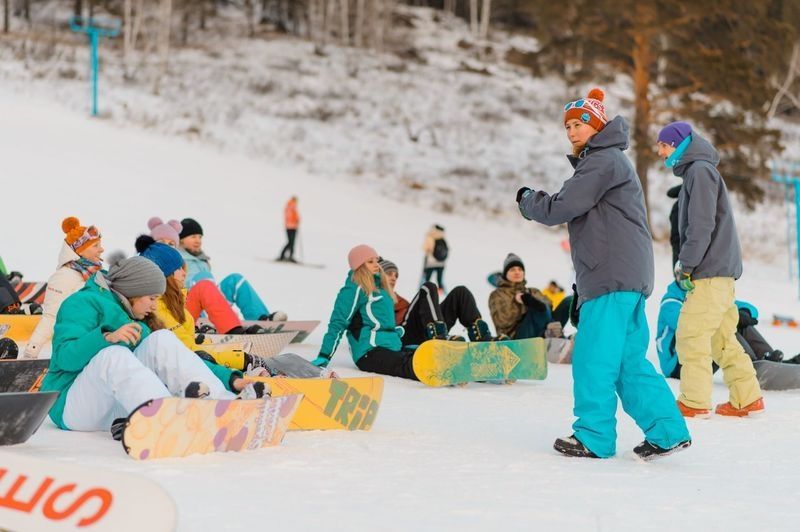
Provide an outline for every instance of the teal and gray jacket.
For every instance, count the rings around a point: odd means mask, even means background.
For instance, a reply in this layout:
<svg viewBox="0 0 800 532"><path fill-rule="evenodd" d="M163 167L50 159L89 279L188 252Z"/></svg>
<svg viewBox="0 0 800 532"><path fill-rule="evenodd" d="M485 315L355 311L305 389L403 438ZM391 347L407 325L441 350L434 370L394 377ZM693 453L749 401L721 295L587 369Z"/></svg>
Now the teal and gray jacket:
<svg viewBox="0 0 800 532"><path fill-rule="evenodd" d="M586 147L579 157L568 156L575 171L573 176L565 181L560 191L551 195L541 191L529 191L520 199L519 208L523 217L551 226L567 223L573 264L576 271L576 281L579 298L578 304L615 291L631 291L641 293L646 297L651 294L654 282L654 261L651 235L648 228L647 217L641 183L630 161L623 152L628 148L628 123L618 115L589 140Z"/></svg>
<svg viewBox="0 0 800 532"><path fill-rule="evenodd" d="M708 141L696 133L692 133L691 141L673 168L674 175L683 178L683 183L678 199L679 209L680 261L694 279L721 277L739 278L743 271L740 245L726 186L717 168L720 159L718 153Z"/></svg>
<svg viewBox="0 0 800 532"><path fill-rule="evenodd" d="M367 294L352 279L352 271L349 271L344 285L337 295L329 323L320 351L320 357L330 359L338 347L343 336L347 335L353 361L358 361L362 356L375 347L382 347L394 351L401 351L403 328L395 325L394 303L388 292L381 287L379 274L375 276L376 290L373 294ZM356 313L361 317L361 325L356 331L347 331Z"/></svg>
<svg viewBox="0 0 800 532"><path fill-rule="evenodd" d="M74 381L97 353L103 349L112 345L118 345L134 350L152 332L145 322L133 319L110 289L102 273L98 273L89 278L82 289L68 297L62 304L57 315L52 342L52 353L48 371L42 383L41 391L56 391L60 393L49 414L54 423L62 429L68 429L63 421L63 414L68 392ZM104 335L134 321L141 326L141 335L137 344L130 346L124 343L112 344L107 341ZM230 391L230 381L233 374L241 377L241 372L235 372L222 366L207 362L205 363Z"/></svg>

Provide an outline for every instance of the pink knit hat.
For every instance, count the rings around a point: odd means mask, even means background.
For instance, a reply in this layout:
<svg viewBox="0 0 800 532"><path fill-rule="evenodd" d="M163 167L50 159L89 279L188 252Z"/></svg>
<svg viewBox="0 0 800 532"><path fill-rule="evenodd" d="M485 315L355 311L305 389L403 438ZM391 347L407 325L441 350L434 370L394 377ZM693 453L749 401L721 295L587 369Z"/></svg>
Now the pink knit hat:
<svg viewBox="0 0 800 532"><path fill-rule="evenodd" d="M365 263L368 259L379 256L377 252L370 246L362 244L351 249L348 255L348 262L351 270L355 271Z"/></svg>
<svg viewBox="0 0 800 532"><path fill-rule="evenodd" d="M152 217L148 222L148 227L151 231L150 236L157 241L164 239L170 240L176 244L180 241L179 234L182 229L181 223L174 219L164 223L160 217Z"/></svg>

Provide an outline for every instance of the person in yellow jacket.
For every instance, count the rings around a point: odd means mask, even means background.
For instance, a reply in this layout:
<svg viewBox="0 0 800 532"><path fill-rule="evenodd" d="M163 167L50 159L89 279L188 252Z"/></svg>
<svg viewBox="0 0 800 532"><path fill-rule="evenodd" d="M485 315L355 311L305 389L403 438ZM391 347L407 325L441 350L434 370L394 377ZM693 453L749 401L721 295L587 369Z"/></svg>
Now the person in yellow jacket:
<svg viewBox="0 0 800 532"><path fill-rule="evenodd" d="M178 252L173 248L164 244L153 242L139 254L153 261L166 276L166 290L157 300L156 315L167 329L173 332L184 345L207 361L214 363L210 367L220 380L229 385L232 391L241 391L249 384L248 375L268 376L267 370L261 367L249 371L247 376L242 373L249 365L246 355L241 349L225 348L217 348L207 345L196 343L195 336L194 319L185 307L186 290L184 286L186 271L183 260Z"/></svg>

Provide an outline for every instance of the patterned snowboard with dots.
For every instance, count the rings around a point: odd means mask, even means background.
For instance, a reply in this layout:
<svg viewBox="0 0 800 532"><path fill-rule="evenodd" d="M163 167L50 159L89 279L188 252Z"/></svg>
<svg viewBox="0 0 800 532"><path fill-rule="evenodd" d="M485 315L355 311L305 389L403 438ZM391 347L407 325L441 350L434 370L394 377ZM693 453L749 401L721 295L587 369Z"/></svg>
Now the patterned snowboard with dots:
<svg viewBox="0 0 800 532"><path fill-rule="evenodd" d="M222 452L253 450L280 444L302 400L302 394L252 400L220 400L173 398L162 398L149 401L132 412L124 429L122 442L126 452L135 459L140 460Z"/></svg>

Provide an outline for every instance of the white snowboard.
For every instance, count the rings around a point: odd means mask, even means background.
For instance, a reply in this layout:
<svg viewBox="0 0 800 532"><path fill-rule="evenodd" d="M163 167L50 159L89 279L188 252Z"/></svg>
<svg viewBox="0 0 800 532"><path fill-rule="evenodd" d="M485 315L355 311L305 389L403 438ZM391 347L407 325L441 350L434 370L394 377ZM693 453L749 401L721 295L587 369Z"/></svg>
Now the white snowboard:
<svg viewBox="0 0 800 532"><path fill-rule="evenodd" d="M43 532L72 530L129 532L166 532L175 530L177 525L176 507L169 494L155 482L138 475L35 458L9 452L0 452L0 528L18 531L34 530Z"/></svg>

